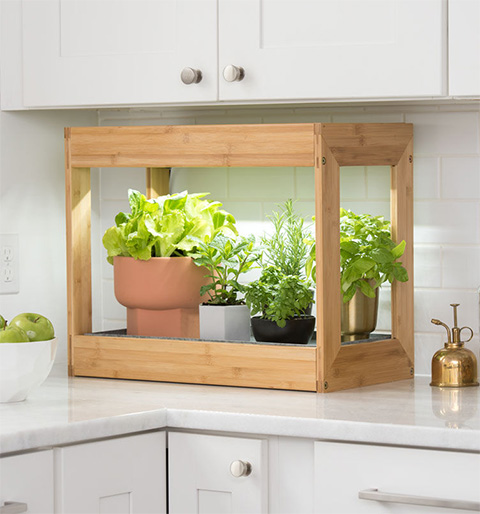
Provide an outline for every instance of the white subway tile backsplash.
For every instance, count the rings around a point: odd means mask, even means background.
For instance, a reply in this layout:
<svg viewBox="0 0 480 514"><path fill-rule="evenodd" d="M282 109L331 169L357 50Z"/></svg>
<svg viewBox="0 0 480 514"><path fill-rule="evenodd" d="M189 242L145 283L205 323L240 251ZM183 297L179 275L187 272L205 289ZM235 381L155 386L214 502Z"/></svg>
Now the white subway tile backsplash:
<svg viewBox="0 0 480 514"><path fill-rule="evenodd" d="M119 320L126 319L126 308L123 306L116 300L114 292L114 284L113 280L102 280L102 293L104 301L103 315L105 319L112 319Z"/></svg>
<svg viewBox="0 0 480 514"><path fill-rule="evenodd" d="M458 320L459 326L469 326L478 334L479 327L478 298L476 291L470 291L451 289L434 290L422 289L415 290L415 331L436 333L438 329L445 336L445 329L441 327L437 327L430 322L432 318L438 319L450 326L453 324L453 310L450 304L455 303L461 304L458 310Z"/></svg>
<svg viewBox="0 0 480 514"><path fill-rule="evenodd" d="M414 155L450 155L473 154L479 153L480 149L479 126L479 117L478 112L439 112L435 113L407 113L405 119L406 122L414 124Z"/></svg>
<svg viewBox="0 0 480 514"><path fill-rule="evenodd" d="M464 289L480 289L480 247L473 247L451 246L449 247L444 247L442 251L443 256L442 263L443 287L447 288Z"/></svg>
<svg viewBox="0 0 480 514"><path fill-rule="evenodd" d="M146 183L146 172L145 168L102 168L100 171L100 183L102 199L105 200L123 200L128 198L128 189L135 189L145 193Z"/></svg>
<svg viewBox="0 0 480 514"><path fill-rule="evenodd" d="M366 168L367 172L367 198L377 200L390 200L391 172L390 166L371 166Z"/></svg>
<svg viewBox="0 0 480 514"><path fill-rule="evenodd" d="M315 197L315 182L314 169L305 167L296 167L295 173L296 199L309 200L313 201Z"/></svg>
<svg viewBox="0 0 480 514"><path fill-rule="evenodd" d="M450 201L440 202L415 201L414 226L414 239L415 243L431 243L476 244L480 243L480 202L454 202Z"/></svg>
<svg viewBox="0 0 480 514"><path fill-rule="evenodd" d="M229 178L229 190L230 198L235 199L248 199L253 200L274 199L280 201L284 199L294 197L294 168L230 168L228 172Z"/></svg>
<svg viewBox="0 0 480 514"><path fill-rule="evenodd" d="M384 216L385 219L390 220L390 201L370 201L366 202L358 201L345 200L341 200L341 207L352 211L357 214L370 214L374 216Z"/></svg>
<svg viewBox="0 0 480 514"><path fill-rule="evenodd" d="M208 192L211 194L205 199L214 200L227 197L227 174L225 168L192 168L186 169L178 168L174 168L171 173L170 184L170 192L172 193L187 190L191 193Z"/></svg>
<svg viewBox="0 0 480 514"><path fill-rule="evenodd" d="M423 200L428 199L435 199L439 198L439 157L415 157L414 162L414 198Z"/></svg>
<svg viewBox="0 0 480 514"><path fill-rule="evenodd" d="M442 251L440 246L426 246L414 245L414 282L416 287L423 288L438 288L442 287Z"/></svg>
<svg viewBox="0 0 480 514"><path fill-rule="evenodd" d="M349 166L340 168L340 196L342 200L358 200L365 199L367 195L366 174L366 168L362 166Z"/></svg>
<svg viewBox="0 0 480 514"><path fill-rule="evenodd" d="M480 199L480 156L478 157L443 157L441 163L441 197L447 199Z"/></svg>

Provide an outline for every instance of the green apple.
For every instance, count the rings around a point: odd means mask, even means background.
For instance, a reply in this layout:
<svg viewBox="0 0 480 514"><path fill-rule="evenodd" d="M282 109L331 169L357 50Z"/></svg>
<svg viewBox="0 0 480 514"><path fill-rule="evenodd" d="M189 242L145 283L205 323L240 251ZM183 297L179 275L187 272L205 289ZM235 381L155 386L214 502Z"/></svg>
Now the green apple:
<svg viewBox="0 0 480 514"><path fill-rule="evenodd" d="M30 342L29 338L26 332L17 326L13 325L10 325L0 330L0 343L15 343Z"/></svg>
<svg viewBox="0 0 480 514"><path fill-rule="evenodd" d="M44 316L34 313L23 313L14 317L10 322L9 326L15 325L25 331L30 341L43 341L53 339L55 335L52 323Z"/></svg>
<svg viewBox="0 0 480 514"><path fill-rule="evenodd" d="M2 317L4 316L0 315L0 329L3 329L6 325L6 320Z"/></svg>

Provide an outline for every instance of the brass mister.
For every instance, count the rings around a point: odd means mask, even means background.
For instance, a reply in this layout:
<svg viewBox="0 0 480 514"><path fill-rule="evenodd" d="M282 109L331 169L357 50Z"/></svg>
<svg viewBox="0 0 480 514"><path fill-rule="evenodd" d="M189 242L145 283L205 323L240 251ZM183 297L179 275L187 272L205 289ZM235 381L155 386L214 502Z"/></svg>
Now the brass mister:
<svg viewBox="0 0 480 514"><path fill-rule="evenodd" d="M464 343L470 341L473 337L473 330L469 327L463 327L459 328L457 325L457 308L460 304L450 304L454 310L454 325L451 330L446 324L436 319L430 320L433 324L445 327L448 340L443 348L437 351L432 358L432 377L431 386L446 387L457 387L478 386L477 375L477 361L473 352L463 347ZM471 334L469 339L465 341L461 341L461 331L465 329L469 330Z"/></svg>

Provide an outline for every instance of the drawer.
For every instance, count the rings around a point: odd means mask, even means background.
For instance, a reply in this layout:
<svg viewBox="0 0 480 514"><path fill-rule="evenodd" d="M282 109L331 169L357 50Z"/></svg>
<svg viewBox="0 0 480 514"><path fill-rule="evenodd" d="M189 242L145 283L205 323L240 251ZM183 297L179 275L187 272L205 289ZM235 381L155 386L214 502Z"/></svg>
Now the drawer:
<svg viewBox="0 0 480 514"><path fill-rule="evenodd" d="M26 504L25 511L31 514L52 514L54 510L54 485L53 450L47 450L0 458L0 507L7 502L14 502ZM19 505L17 512L23 512Z"/></svg>
<svg viewBox="0 0 480 514"><path fill-rule="evenodd" d="M169 513L174 514L189 514L193 513L204 514L239 514L266 513L268 494L267 453L267 440L199 434L170 432L168 437L169 459ZM251 465L245 476L233 476L231 468L234 462L233 473L240 474L243 463Z"/></svg>
<svg viewBox="0 0 480 514"><path fill-rule="evenodd" d="M455 508L442 508L442 504L434 506L422 506L418 505L423 499L454 500L480 503L480 454L456 452L343 443L315 442L315 473L315 513L369 513L448 514L469 512ZM364 493L376 499L359 499L359 492L377 489L379 492ZM380 493L388 493L394 497L382 497ZM398 503L398 500L414 502L410 504ZM422 497L420 500L411 497Z"/></svg>

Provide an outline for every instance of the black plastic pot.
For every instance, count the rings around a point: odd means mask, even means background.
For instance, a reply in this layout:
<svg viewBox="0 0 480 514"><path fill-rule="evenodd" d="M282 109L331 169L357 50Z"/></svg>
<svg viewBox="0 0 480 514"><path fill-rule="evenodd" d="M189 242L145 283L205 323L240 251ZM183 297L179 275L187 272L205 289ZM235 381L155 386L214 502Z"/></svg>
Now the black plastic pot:
<svg viewBox="0 0 480 514"><path fill-rule="evenodd" d="M258 317L251 318L252 330L256 341L285 343L306 344L311 340L315 325L315 316L303 315L287 320L285 327L279 327L276 322Z"/></svg>

